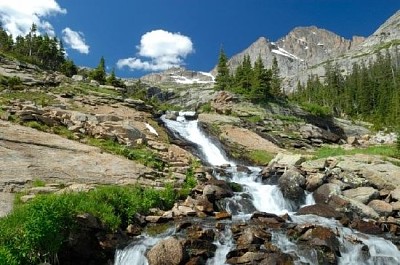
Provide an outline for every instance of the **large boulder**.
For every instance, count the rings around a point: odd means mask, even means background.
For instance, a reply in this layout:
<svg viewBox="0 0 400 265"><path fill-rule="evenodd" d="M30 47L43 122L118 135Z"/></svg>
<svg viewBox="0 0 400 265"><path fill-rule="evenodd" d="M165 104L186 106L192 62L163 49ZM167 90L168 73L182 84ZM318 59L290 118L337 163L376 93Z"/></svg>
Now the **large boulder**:
<svg viewBox="0 0 400 265"><path fill-rule="evenodd" d="M313 204L315 205L310 205L300 208L296 214L299 215L306 215L310 214L317 215L323 217L330 218L339 219L343 217L343 214L337 211L332 207L328 205L324 204Z"/></svg>
<svg viewBox="0 0 400 265"><path fill-rule="evenodd" d="M147 254L149 265L178 265L183 263L187 257L186 253L181 243L178 239L172 237L162 240L155 245Z"/></svg>
<svg viewBox="0 0 400 265"><path fill-rule="evenodd" d="M288 170L279 178L278 183L280 189L285 197L297 202L302 202L304 199L305 194L303 188L305 185L306 180L304 176L297 170L294 168L292 168Z"/></svg>
<svg viewBox="0 0 400 265"><path fill-rule="evenodd" d="M333 195L340 195L341 193L340 185L331 183L326 183L319 187L313 194L314 198L316 203L320 203L325 204L323 203L328 203L330 199Z"/></svg>
<svg viewBox="0 0 400 265"><path fill-rule="evenodd" d="M356 200L362 203L366 204L373 199L374 199L378 198L379 194L379 191L371 187L357 187L359 188L351 189L343 191L343 195L346 197Z"/></svg>
<svg viewBox="0 0 400 265"><path fill-rule="evenodd" d="M230 186L224 181L218 180L215 180L207 182L203 189L203 196L209 200L210 202L214 202L217 200L228 197L232 197L234 193Z"/></svg>
<svg viewBox="0 0 400 265"><path fill-rule="evenodd" d="M368 206L375 210L378 214L386 216L391 215L393 211L393 209L392 205L384 201L380 200L373 200L368 203Z"/></svg>

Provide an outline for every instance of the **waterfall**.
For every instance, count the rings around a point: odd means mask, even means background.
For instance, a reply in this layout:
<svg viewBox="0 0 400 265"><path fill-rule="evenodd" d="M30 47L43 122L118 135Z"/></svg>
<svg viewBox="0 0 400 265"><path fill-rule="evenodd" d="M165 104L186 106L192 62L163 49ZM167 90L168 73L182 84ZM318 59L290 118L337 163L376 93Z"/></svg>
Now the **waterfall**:
<svg viewBox="0 0 400 265"><path fill-rule="evenodd" d="M341 226L337 221L315 216L296 216L292 214L300 207L289 200L285 199L277 185L265 185L256 179L261 169L256 167L249 167L249 172L238 172L235 162L229 160L222 150L215 145L199 128L197 120L188 121L182 115L175 121L169 120L162 117L163 121L168 128L180 137L195 144L204 160L211 165L218 166L230 164L228 170L232 174L229 180L243 186L243 192L238 192L231 198L226 198L224 202L226 210L232 214L232 220L247 220L255 210L278 214L288 213L291 217L293 222L299 224L303 223L316 224L331 228L339 233L340 249L341 257L338 258L339 264L381 264L389 265L400 264L400 252L391 242L382 238L362 234ZM124 249L116 251L115 265L146 265L145 252L158 241L172 234L170 230L167 234L163 234L156 237L151 237L144 235L142 239ZM272 242L286 253L295 253L300 258L295 264L318 264L317 255L313 251L305 252L299 249L296 244L290 241L284 233L273 232ZM227 224L224 231L219 234L218 238L214 243L217 247L214 258L207 260L207 265L226 264L226 255L234 246L230 225ZM314 204L314 200L311 194L306 194L306 205ZM215 176L224 180L224 176ZM368 255L364 255L367 248ZM355 241L348 240L353 238Z"/></svg>

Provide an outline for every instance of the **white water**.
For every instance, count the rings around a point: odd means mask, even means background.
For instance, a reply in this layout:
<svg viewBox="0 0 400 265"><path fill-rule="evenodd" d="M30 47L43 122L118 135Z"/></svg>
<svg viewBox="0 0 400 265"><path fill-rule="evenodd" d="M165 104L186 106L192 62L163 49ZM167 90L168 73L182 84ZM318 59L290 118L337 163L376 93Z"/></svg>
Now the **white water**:
<svg viewBox="0 0 400 265"><path fill-rule="evenodd" d="M212 165L219 166L217 165L231 164L235 164L230 161L229 162L227 158L217 146L199 130L197 121L187 121L180 115L176 121L170 120L162 117L163 122L171 129L177 133L185 139L198 145L200 150L204 156L206 161Z"/></svg>
<svg viewBox="0 0 400 265"><path fill-rule="evenodd" d="M260 211L278 214L293 213L297 207L293 202L285 199L276 185L264 185L256 180L260 169L255 167L250 167L251 174L236 171L236 164L228 159L224 153L208 138L199 130L197 121L186 121L182 116L176 121L162 119L168 127L183 138L198 145L203 157L209 164L217 166L231 164L232 181L244 186L244 191L229 199L226 209L234 214L233 219L248 219L251 215L253 209ZM331 228L339 233L340 249L341 256L338 264L374 264L391 265L400 264L400 252L391 242L382 238L358 233L348 228L341 227L335 220L312 216L298 216L290 215L295 223L309 223ZM164 234L156 238L148 237L132 246L116 253L115 265L147 265L147 261L144 255L147 249L155 244L162 238L169 236ZM285 234L273 233L272 241L285 253L296 253L300 259L295 264L318 264L317 252L300 250L297 245L289 240ZM228 227L215 242L217 248L215 257L207 261L207 265L215 265L226 264L226 255L234 246L232 235ZM309 205L315 203L310 193L306 197L305 204ZM241 202L246 200L254 206L246 208ZM367 251L362 250L363 245L368 247ZM231 207L237 208L236 212L231 211ZM351 242L363 242L361 244ZM357 239L352 241L348 239Z"/></svg>
<svg viewBox="0 0 400 265"><path fill-rule="evenodd" d="M130 245L121 250L116 250L115 256L114 265L149 265L145 254L148 249L153 246L159 241L173 234L175 229L168 229L168 230L160 234L155 237L144 234L139 240L134 242Z"/></svg>

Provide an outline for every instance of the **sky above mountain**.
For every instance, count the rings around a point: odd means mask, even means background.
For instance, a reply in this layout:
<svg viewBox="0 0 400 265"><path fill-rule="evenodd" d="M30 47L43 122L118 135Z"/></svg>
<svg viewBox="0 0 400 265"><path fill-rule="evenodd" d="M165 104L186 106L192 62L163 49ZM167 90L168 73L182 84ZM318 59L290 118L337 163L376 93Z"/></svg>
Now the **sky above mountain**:
<svg viewBox="0 0 400 265"><path fill-rule="evenodd" d="M223 47L227 55L231 56L243 50L262 35L273 42L285 35L297 26L315 26L326 29L346 38L350 38L354 35L368 37L383 23L400 8L400 0L220 0L216 1L206 0L155 0L137 1L119 0L109 1L87 0L82 1L60 0L0 0L0 19L2 27L14 36L27 34L33 22L37 24L39 31L62 39L68 55L79 66L96 67L102 55L105 59L108 70L115 68L117 75L123 77L138 77L150 72L164 70L174 66L183 66L189 69L203 71L210 71L216 64L220 48Z"/></svg>

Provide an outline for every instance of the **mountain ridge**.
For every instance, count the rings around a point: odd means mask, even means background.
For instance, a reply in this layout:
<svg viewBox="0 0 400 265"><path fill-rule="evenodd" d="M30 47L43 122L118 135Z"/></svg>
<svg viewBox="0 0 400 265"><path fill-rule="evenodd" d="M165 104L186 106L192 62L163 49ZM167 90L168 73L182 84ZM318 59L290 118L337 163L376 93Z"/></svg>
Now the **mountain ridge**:
<svg viewBox="0 0 400 265"><path fill-rule="evenodd" d="M400 45L400 11L398 11L390 17L371 35L367 37L353 36L351 40L345 38L331 31L313 26L302 26L296 27L287 34L279 39L275 42L268 41L266 37L260 37L247 48L233 56L228 61L229 70L233 71L242 62L244 55L249 55L253 64L260 54L266 68L271 68L273 57L277 59L280 70L280 74L283 80L282 87L283 91L289 93L295 90L298 82L305 83L310 75L316 75L323 79L325 72L324 66L329 62L337 64L343 73L345 74L350 72L354 63L358 63L367 62L376 58L376 54L383 49L387 49L390 54L395 54L397 45ZM211 72L216 74L216 66Z"/></svg>

